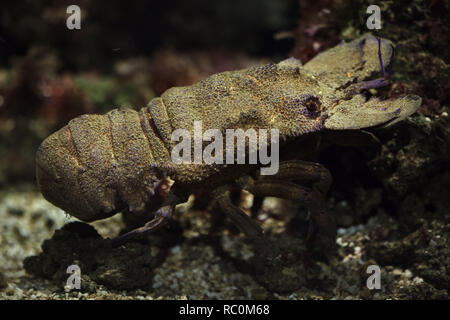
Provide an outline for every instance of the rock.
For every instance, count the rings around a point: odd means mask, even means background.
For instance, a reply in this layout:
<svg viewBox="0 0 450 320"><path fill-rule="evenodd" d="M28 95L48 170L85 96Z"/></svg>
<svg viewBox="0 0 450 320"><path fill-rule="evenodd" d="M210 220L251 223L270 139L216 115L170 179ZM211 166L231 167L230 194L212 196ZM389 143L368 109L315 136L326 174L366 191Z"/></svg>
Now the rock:
<svg viewBox="0 0 450 320"><path fill-rule="evenodd" d="M138 288L145 288L149 286L152 278L152 270L162 262L165 255L165 251L149 245L136 242L130 242L118 248L112 248L110 239L103 239L92 226L77 221L66 225L61 229L57 230L52 238L45 241L42 247L43 252L39 255L26 258L24 262L24 268L30 274L54 280L61 283L61 288L63 288L68 278L67 267L74 264L78 265L81 271L82 281L82 290L92 292L96 290L96 284L102 284L111 289L126 290Z"/></svg>

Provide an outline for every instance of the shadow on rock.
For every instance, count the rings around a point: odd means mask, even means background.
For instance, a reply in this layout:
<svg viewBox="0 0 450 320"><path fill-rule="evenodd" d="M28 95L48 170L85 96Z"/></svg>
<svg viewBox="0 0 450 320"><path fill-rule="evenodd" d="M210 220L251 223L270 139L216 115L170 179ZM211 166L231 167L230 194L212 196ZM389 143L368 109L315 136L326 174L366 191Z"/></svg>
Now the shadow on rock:
<svg viewBox="0 0 450 320"><path fill-rule="evenodd" d="M110 239L103 239L92 226L79 222L72 222L57 230L51 239L46 240L42 246L42 253L36 256L27 257L24 261L24 267L27 272L32 275L60 282L62 291L69 276L66 269L71 265L78 265L81 271L81 291L96 291L98 285L103 285L111 289L122 290L130 290L138 288L145 288L149 286L153 277L153 270L164 261L167 251L158 247L138 242L130 242L118 248L113 248Z"/></svg>

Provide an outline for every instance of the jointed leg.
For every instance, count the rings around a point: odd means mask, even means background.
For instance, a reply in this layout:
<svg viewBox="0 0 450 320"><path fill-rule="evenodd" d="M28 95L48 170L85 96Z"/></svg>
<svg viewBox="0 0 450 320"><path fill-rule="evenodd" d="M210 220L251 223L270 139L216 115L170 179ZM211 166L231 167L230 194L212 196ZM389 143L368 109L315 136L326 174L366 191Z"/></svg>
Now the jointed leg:
<svg viewBox="0 0 450 320"><path fill-rule="evenodd" d="M257 253L257 259L262 260L266 257L266 244L262 228L250 217L238 207L231 202L230 193L226 188L219 188L215 191L216 203L222 212L226 214L231 220L246 236L253 245ZM257 261L258 272L262 272L264 267L263 261Z"/></svg>
<svg viewBox="0 0 450 320"><path fill-rule="evenodd" d="M270 176L261 176L255 180L248 178L240 180L242 187L256 196L272 196L290 200L303 202L309 211L310 215L310 228L308 234L308 239L314 234L322 238L325 245L334 245L335 231L336 227L333 219L326 213L325 202L325 195L331 184L331 175L328 170L319 164L302 161L294 160L280 163L278 174ZM309 188L297 184L296 182L310 184Z"/></svg>
<svg viewBox="0 0 450 320"><path fill-rule="evenodd" d="M311 162L296 160L280 162L279 170L275 175L267 176L260 176L255 180L248 177L240 181L242 187L256 196L272 196L291 200L304 202L307 207L315 214L324 212L323 204L324 204L325 195L328 191L331 184L332 178L330 173L326 168L319 164ZM301 186L308 183L309 188Z"/></svg>
<svg viewBox="0 0 450 320"><path fill-rule="evenodd" d="M331 184L332 178L330 172L323 166L317 163L299 160L281 161L278 172L274 175L269 176L267 175L261 175L256 181L270 180L291 181L295 181L301 183L312 183L312 188L321 193L326 194Z"/></svg>
<svg viewBox="0 0 450 320"><path fill-rule="evenodd" d="M222 188L216 191L216 198L217 204L222 211L229 216L232 221L250 240L259 239L263 237L263 231L259 225L254 221L238 207L233 204L230 198L229 191Z"/></svg>
<svg viewBox="0 0 450 320"><path fill-rule="evenodd" d="M253 201L253 203L251 209L251 217L255 219L256 218L257 218L259 210L261 209L264 199L264 197L260 196L254 196Z"/></svg>
<svg viewBox="0 0 450 320"><path fill-rule="evenodd" d="M131 239L142 236L149 233L157 230L166 225L169 219L172 215L175 209L175 207L180 201L175 197L170 194L165 202L163 207L156 211L153 219L148 222L143 226L132 230L133 231L128 232L113 239L112 242L113 247L117 247L122 245Z"/></svg>

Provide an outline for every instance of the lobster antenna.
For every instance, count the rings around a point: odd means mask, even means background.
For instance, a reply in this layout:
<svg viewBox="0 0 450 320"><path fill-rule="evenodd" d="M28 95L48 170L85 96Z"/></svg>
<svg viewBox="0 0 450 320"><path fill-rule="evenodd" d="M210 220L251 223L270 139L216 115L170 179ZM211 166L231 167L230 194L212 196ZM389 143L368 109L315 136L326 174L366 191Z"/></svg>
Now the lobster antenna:
<svg viewBox="0 0 450 320"><path fill-rule="evenodd" d="M392 54L390 62L388 68L388 74L389 80L391 79L392 71L392 66L395 56L395 46L391 44L392 50Z"/></svg>
<svg viewBox="0 0 450 320"><path fill-rule="evenodd" d="M386 78L386 74L385 69L383 63L381 51L381 37L379 36L377 36L378 46L378 53L381 69L383 73L383 77Z"/></svg>
<svg viewBox="0 0 450 320"><path fill-rule="evenodd" d="M378 54L381 68L383 73L383 77L388 80L390 81L392 73L392 66L395 56L395 46L391 44L392 52L392 53L388 67L388 74L386 78L386 73L383 62L382 58L381 49L381 36L377 36L378 46Z"/></svg>

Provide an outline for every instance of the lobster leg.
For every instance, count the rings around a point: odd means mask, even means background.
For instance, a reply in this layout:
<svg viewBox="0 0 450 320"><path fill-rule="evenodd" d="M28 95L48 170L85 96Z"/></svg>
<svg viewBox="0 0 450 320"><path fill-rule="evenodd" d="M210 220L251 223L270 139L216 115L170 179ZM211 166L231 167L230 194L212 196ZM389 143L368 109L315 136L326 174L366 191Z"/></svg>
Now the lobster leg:
<svg viewBox="0 0 450 320"><path fill-rule="evenodd" d="M259 225L246 214L238 207L232 203L229 192L228 190L219 190L217 193L216 202L220 209L222 211L229 216L233 223L252 241L259 242L263 237L263 231Z"/></svg>
<svg viewBox="0 0 450 320"><path fill-rule="evenodd" d="M243 232L254 247L257 253L257 258L258 260L255 265L259 269L255 270L259 273L263 272L264 267L264 263L262 260L267 256L267 246L262 228L249 216L238 207L232 203L229 190L225 189L224 187L220 187L215 191L216 199L216 203L222 212L226 214L237 227Z"/></svg>
<svg viewBox="0 0 450 320"><path fill-rule="evenodd" d="M294 201L300 201L304 203L310 214L310 226L308 234L308 239L312 239L313 235L321 237L320 241L326 246L334 246L334 241L336 232L335 220L326 213L325 202L325 196L331 184L331 174L326 168L316 163L297 160L293 160L280 163L279 170L277 174L270 176L261 176L255 180L249 177L241 179L241 184L242 188L257 196L270 196L277 197ZM297 183L308 183L311 187L307 188Z"/></svg>
<svg viewBox="0 0 450 320"><path fill-rule="evenodd" d="M297 181L301 183L305 183L312 182L312 189L319 193L326 194L328 191L332 181L332 177L329 171L323 166L317 163L299 160L281 161L278 172L274 175L269 176L267 175L261 175L256 181L262 181L266 180Z"/></svg>
<svg viewBox="0 0 450 320"><path fill-rule="evenodd" d="M131 239L136 238L157 230L166 225L173 213L176 205L181 202L177 198L169 194L169 195L163 206L154 213L154 218L141 227L132 230L124 234L117 237L112 240L112 247L118 247L122 245Z"/></svg>

